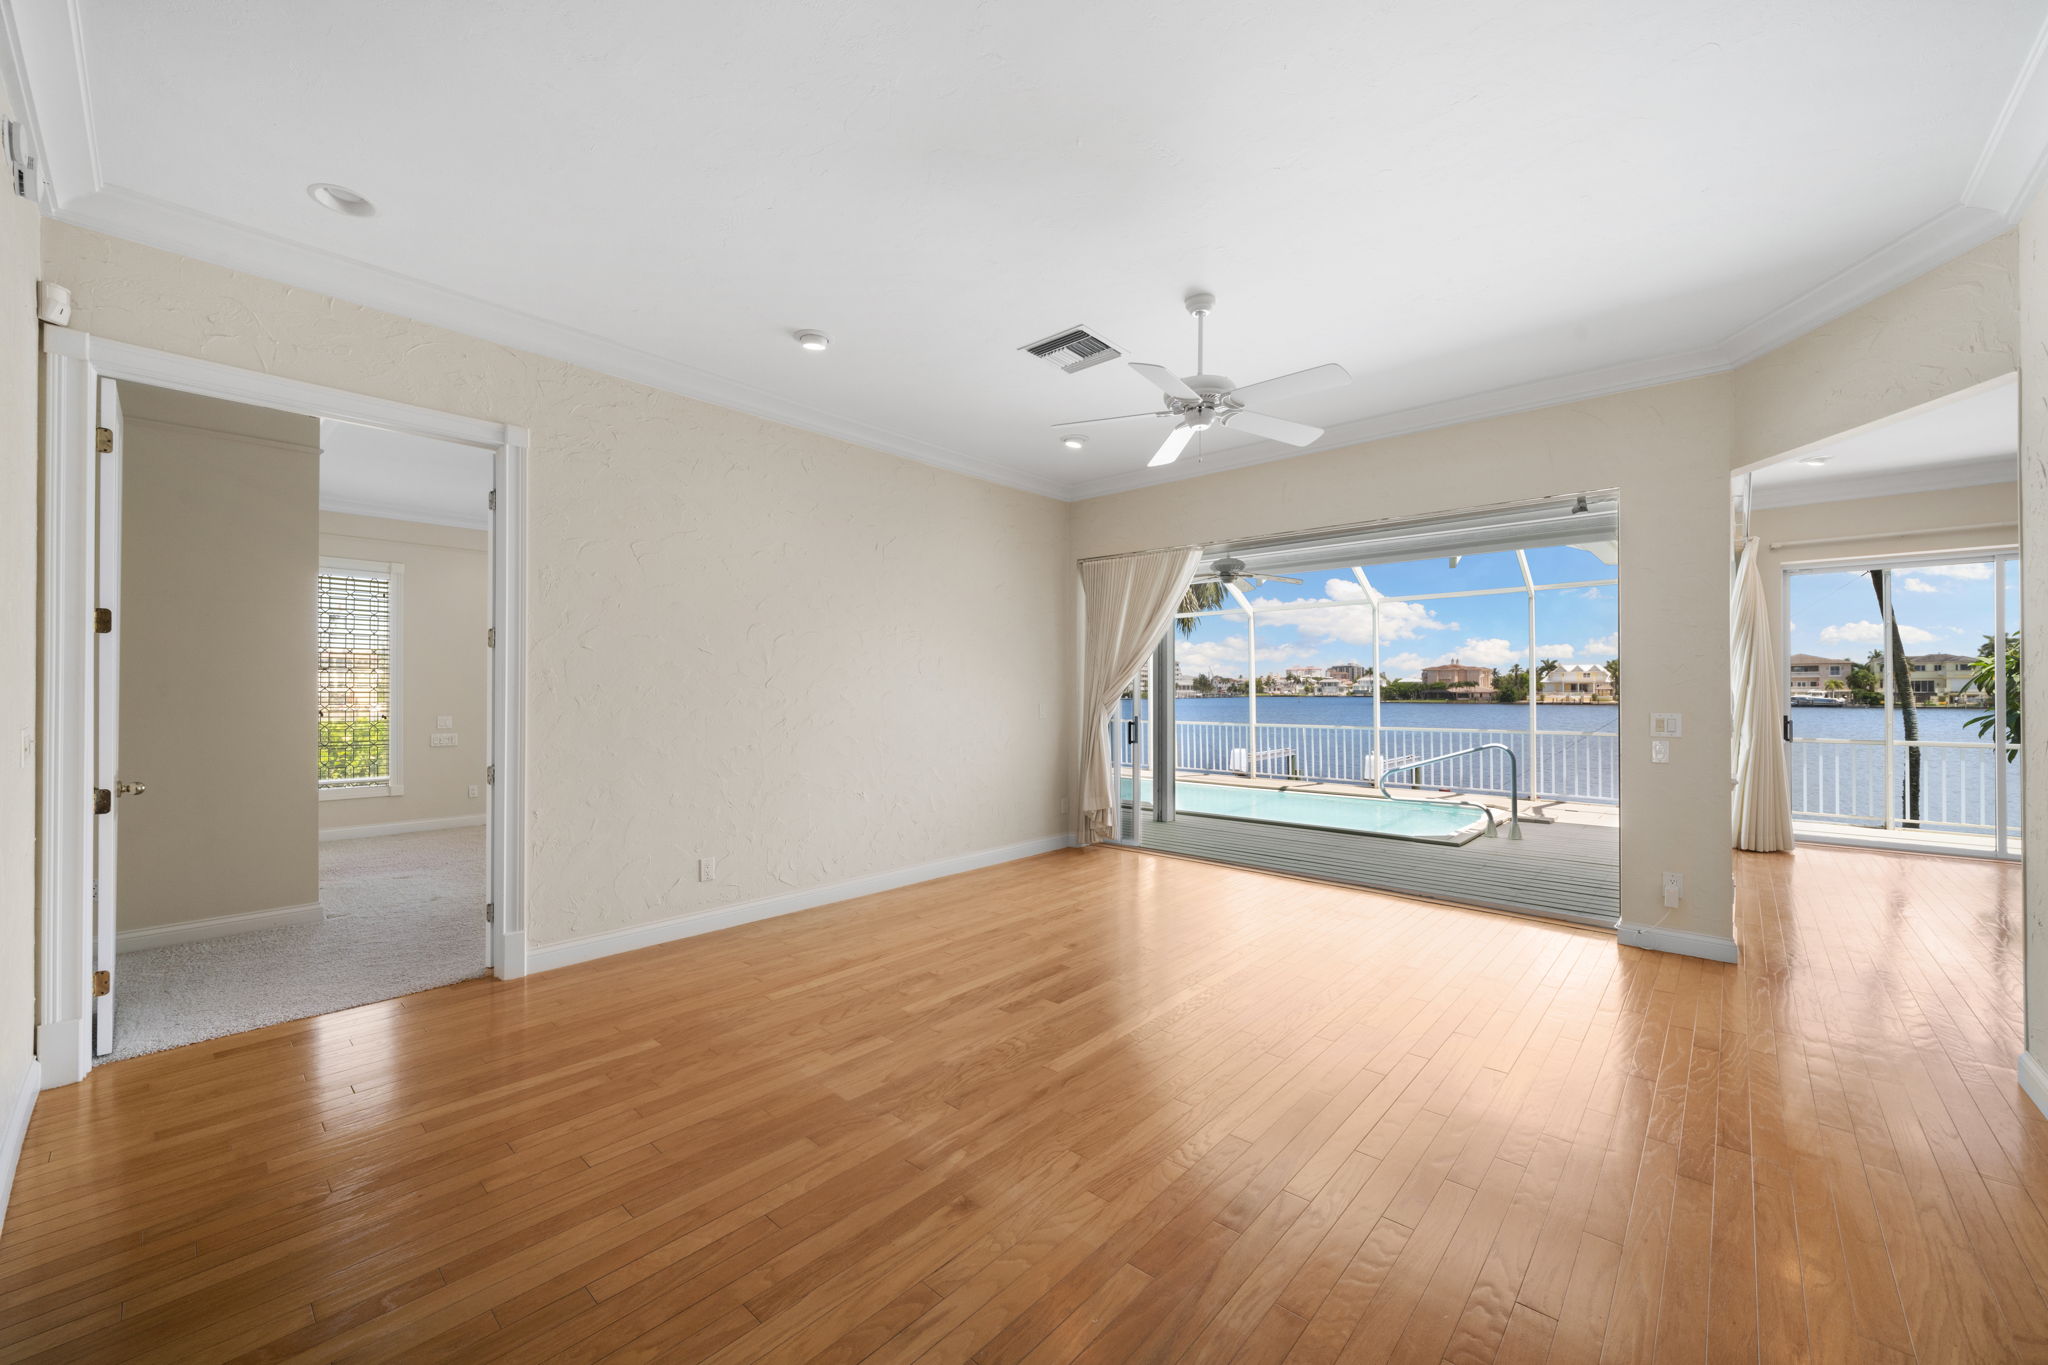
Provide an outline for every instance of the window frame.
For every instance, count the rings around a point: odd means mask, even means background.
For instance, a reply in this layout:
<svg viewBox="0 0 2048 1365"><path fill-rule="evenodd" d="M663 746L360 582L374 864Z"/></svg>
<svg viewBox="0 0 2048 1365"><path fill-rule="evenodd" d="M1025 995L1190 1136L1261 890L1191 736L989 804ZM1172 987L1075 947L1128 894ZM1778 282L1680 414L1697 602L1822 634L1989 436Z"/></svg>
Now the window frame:
<svg viewBox="0 0 2048 1365"><path fill-rule="evenodd" d="M316 626L316 719L318 708L317 685L318 602L317 577L331 574L381 578L388 584L389 648L389 692L387 738L387 774L385 782L348 786L331 786L317 775L317 743L316 748L316 780L320 801L404 796L405 788L403 779L404 563L373 561L322 555L318 560L314 609Z"/></svg>

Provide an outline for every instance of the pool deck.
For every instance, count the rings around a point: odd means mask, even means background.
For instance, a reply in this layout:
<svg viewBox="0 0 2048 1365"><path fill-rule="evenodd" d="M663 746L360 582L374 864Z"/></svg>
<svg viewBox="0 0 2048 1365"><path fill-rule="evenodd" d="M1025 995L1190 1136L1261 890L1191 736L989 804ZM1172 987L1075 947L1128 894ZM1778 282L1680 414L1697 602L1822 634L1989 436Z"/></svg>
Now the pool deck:
<svg viewBox="0 0 2048 1365"><path fill-rule="evenodd" d="M1475 906L1536 914L1582 924L1612 925L1619 917L1618 827L1556 819L1546 823L1525 821L1524 839L1480 838L1458 846L1182 813L1172 822L1145 821L1141 846L1156 851Z"/></svg>
<svg viewBox="0 0 2048 1365"><path fill-rule="evenodd" d="M1388 799L1377 790L1355 784L1284 778L1253 778L1184 770L1176 776L1179 784L1211 784L1324 794L1373 800ZM1562 823L1619 827L1618 807L1609 804L1574 802L1552 798L1521 802L1521 819L1539 824ZM1443 788L1403 787L1397 785L1394 792L1399 799L1418 800L1462 801L1486 805L1505 813L1511 804L1505 796L1494 794L1471 794Z"/></svg>

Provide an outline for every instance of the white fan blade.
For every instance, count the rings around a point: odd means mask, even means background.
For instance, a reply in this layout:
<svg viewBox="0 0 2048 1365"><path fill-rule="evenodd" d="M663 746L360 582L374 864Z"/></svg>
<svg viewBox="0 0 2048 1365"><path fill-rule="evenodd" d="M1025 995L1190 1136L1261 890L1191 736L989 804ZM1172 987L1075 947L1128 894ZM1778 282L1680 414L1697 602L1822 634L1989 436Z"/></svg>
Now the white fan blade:
<svg viewBox="0 0 2048 1365"><path fill-rule="evenodd" d="M1248 406L1267 403L1336 387L1351 382L1351 377L1341 365L1330 363L1241 387L1233 391L1232 398Z"/></svg>
<svg viewBox="0 0 2048 1365"><path fill-rule="evenodd" d="M1255 436L1263 436L1268 440L1282 440L1291 446L1305 446L1323 435L1323 429L1298 422L1288 422L1285 417L1270 417L1261 411L1238 411L1231 414L1231 431L1236 432L1250 432Z"/></svg>
<svg viewBox="0 0 2048 1365"><path fill-rule="evenodd" d="M1232 429L1298 446L1305 446L1320 438L1324 434L1322 429L1260 413L1236 412L1228 420L1228 426Z"/></svg>
<svg viewBox="0 0 2048 1365"><path fill-rule="evenodd" d="M1153 412L1128 414L1118 416L1057 423L1052 426L1053 430L1145 418L1172 416L1170 412L1162 410Z"/></svg>
<svg viewBox="0 0 2048 1365"><path fill-rule="evenodd" d="M1129 362L1129 368L1170 396L1200 402L1200 395L1170 371L1159 365L1139 362Z"/></svg>
<svg viewBox="0 0 2048 1365"><path fill-rule="evenodd" d="M1248 575L1266 584L1275 582L1296 585L1301 584L1303 580L1299 578L1275 575Z"/></svg>
<svg viewBox="0 0 2048 1365"><path fill-rule="evenodd" d="M1148 463L1148 467L1157 467L1174 462L1196 433L1193 428L1183 425L1176 425L1169 433L1165 440Z"/></svg>

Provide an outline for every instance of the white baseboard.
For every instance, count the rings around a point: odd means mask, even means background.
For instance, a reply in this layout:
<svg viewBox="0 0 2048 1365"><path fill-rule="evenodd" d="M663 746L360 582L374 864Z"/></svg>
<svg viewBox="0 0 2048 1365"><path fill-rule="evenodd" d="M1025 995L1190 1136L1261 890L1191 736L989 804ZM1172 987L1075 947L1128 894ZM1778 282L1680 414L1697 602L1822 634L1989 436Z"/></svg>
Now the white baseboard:
<svg viewBox="0 0 2048 1365"><path fill-rule="evenodd" d="M4 1121L4 1128L0 1128L0 1228L4 1228L5 1216L17 1167L36 1100L42 1087L40 1062L31 1057L15 1094L7 1099Z"/></svg>
<svg viewBox="0 0 2048 1365"><path fill-rule="evenodd" d="M1658 926L1622 923L1617 928L1617 940L1624 945L1733 964L1739 960L1738 946L1732 938Z"/></svg>
<svg viewBox="0 0 2048 1365"><path fill-rule="evenodd" d="M341 826L321 829L319 836L320 842L377 837L484 825L487 819L483 813L375 824Z"/></svg>
<svg viewBox="0 0 2048 1365"><path fill-rule="evenodd" d="M2023 1051L2017 1058L2017 1073L2020 1086L2044 1117L2048 1117L2048 1069L2029 1052Z"/></svg>
<svg viewBox="0 0 2048 1365"><path fill-rule="evenodd" d="M531 973L549 970L893 889L1023 858L1070 846L1070 837L1058 834L773 897L697 911L602 934L527 947L524 952L524 971Z"/></svg>
<svg viewBox="0 0 2048 1365"><path fill-rule="evenodd" d="M92 1064L92 1017L88 1016L38 1026L36 1036L36 1058L41 1070L41 1084L44 1089L79 1083L89 1074Z"/></svg>
<svg viewBox="0 0 2048 1365"><path fill-rule="evenodd" d="M151 949L274 928L317 925L323 921L322 906L316 903L253 911L117 932L116 954Z"/></svg>

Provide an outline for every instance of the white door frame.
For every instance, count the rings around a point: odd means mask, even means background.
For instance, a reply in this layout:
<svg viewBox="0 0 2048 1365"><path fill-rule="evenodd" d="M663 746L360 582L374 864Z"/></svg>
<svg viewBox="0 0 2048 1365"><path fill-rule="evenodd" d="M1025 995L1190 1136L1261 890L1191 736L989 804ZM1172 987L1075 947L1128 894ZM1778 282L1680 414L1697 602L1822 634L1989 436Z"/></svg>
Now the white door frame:
<svg viewBox="0 0 2048 1365"><path fill-rule="evenodd" d="M490 750L496 776L488 789L490 899L495 908L487 939L490 965L501 980L525 975L524 683L527 431L523 428L456 415L44 326L42 613L38 1031L37 1046L44 1089L81 1081L91 1068L94 841L94 569L97 553L94 406L98 379L113 378L320 418L342 420L488 449L494 454L496 506L491 537L492 620Z"/></svg>

